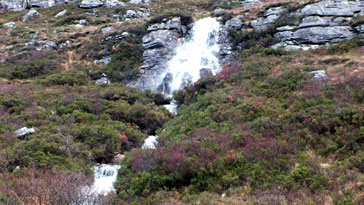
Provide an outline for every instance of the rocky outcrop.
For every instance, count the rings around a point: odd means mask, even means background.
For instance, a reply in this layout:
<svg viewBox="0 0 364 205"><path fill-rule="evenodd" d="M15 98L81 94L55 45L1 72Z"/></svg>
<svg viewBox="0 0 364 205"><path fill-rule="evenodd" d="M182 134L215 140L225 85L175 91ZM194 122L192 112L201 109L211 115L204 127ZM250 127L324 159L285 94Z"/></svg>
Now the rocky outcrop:
<svg viewBox="0 0 364 205"><path fill-rule="evenodd" d="M143 18L146 18L150 16L149 11L148 9L141 8L138 10L127 10L125 15L124 16L125 19Z"/></svg>
<svg viewBox="0 0 364 205"><path fill-rule="evenodd" d="M70 1L68 0L1 0L0 3L0 8L5 8L9 11L19 11L23 10L27 8L35 7L44 8L48 8L58 4L62 4L67 3Z"/></svg>
<svg viewBox="0 0 364 205"><path fill-rule="evenodd" d="M364 15L364 1L324 0L316 3L307 5L301 9L289 14L292 18L294 17L300 20L298 24L292 25L292 24L276 28L276 32L274 36L280 42L271 47L276 48L283 48L287 50L306 49L315 48L320 45L324 45L328 43L335 43L351 39L356 36L364 36L364 26L360 25L355 27L351 27L349 22L358 15ZM264 30L274 25L274 24L287 10L283 7L269 8L264 14L264 16L250 22L250 26L257 30Z"/></svg>
<svg viewBox="0 0 364 205"><path fill-rule="evenodd" d="M31 10L26 14L23 16L22 21L25 22L32 20L38 17L39 15L39 13L34 9Z"/></svg>
<svg viewBox="0 0 364 205"><path fill-rule="evenodd" d="M181 24L181 17L173 17L175 18L158 23L148 26L148 34L144 36L142 40L142 44L144 51L143 56L144 62L140 70L141 78L131 85L144 89L158 90L160 85L155 83L163 81L161 74L166 70L168 61L172 58L175 53L175 49L181 39L187 32L187 28Z"/></svg>

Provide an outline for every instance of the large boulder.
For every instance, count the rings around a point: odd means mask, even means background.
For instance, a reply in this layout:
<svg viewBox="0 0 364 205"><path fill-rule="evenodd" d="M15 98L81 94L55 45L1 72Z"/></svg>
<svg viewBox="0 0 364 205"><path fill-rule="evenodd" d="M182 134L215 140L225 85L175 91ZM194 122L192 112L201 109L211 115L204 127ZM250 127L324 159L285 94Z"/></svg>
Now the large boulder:
<svg viewBox="0 0 364 205"><path fill-rule="evenodd" d="M118 0L106 0L105 3L105 7L108 8L123 7L127 6L126 5L125 3L121 2Z"/></svg>
<svg viewBox="0 0 364 205"><path fill-rule="evenodd" d="M39 14L35 9L31 9L28 13L23 16L22 21L25 22L32 20L38 17L39 15Z"/></svg>
<svg viewBox="0 0 364 205"><path fill-rule="evenodd" d="M4 28L16 28L16 23L14 22L9 22L4 24Z"/></svg>
<svg viewBox="0 0 364 205"><path fill-rule="evenodd" d="M32 0L28 1L29 6L28 4L28 6L33 7L48 8L53 6L56 5L56 1L54 0Z"/></svg>
<svg viewBox="0 0 364 205"><path fill-rule="evenodd" d="M35 133L35 129L34 128L30 128L24 127L23 128L16 130L14 133L16 136L17 137L21 139L23 139L27 136Z"/></svg>
<svg viewBox="0 0 364 205"><path fill-rule="evenodd" d="M332 27L312 27L300 29L294 32L292 38L296 41L300 43L320 44L329 43L336 43L344 40L348 40L352 38L355 34L351 31L351 27L347 26L334 26Z"/></svg>
<svg viewBox="0 0 364 205"><path fill-rule="evenodd" d="M4 0L0 1L0 7L7 8L8 11L19 11L23 10L28 6L27 1L28 0Z"/></svg>
<svg viewBox="0 0 364 205"><path fill-rule="evenodd" d="M170 30L175 29L179 31L180 32L182 32L182 28L181 19L180 17L175 17L165 22L159 23L150 25L147 30L150 32L152 31L161 30L165 30L163 29Z"/></svg>
<svg viewBox="0 0 364 205"><path fill-rule="evenodd" d="M81 8L87 9L96 8L102 6L103 6L104 3L102 1L98 0L82 0L81 4L78 6Z"/></svg>

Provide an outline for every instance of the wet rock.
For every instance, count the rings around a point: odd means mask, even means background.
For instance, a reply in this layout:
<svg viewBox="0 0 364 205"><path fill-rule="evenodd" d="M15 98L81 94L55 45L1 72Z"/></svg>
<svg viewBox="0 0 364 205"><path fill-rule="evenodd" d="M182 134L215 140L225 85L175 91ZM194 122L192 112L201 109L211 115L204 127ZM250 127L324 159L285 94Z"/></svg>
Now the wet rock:
<svg viewBox="0 0 364 205"><path fill-rule="evenodd" d="M82 0L81 4L78 6L81 8L87 9L96 8L102 6L103 6L104 3L102 1L98 0Z"/></svg>
<svg viewBox="0 0 364 205"><path fill-rule="evenodd" d="M297 27L302 28L309 27L320 26L327 26L329 25L331 21L331 17L324 17L314 16L310 16L302 19L302 23Z"/></svg>
<svg viewBox="0 0 364 205"><path fill-rule="evenodd" d="M16 23L14 22L9 22L4 24L4 28L16 28Z"/></svg>
<svg viewBox="0 0 364 205"><path fill-rule="evenodd" d="M58 18L62 17L67 14L68 11L66 10L64 10L60 12L55 15L55 18Z"/></svg>
<svg viewBox="0 0 364 205"><path fill-rule="evenodd" d="M126 7L127 5L125 3L121 2L118 0L106 0L105 3L105 7L108 8L122 7Z"/></svg>
<svg viewBox="0 0 364 205"><path fill-rule="evenodd" d="M308 73L314 75L313 77L317 80L319 81L323 81L327 80L327 76L325 70L319 70L315 71L312 71Z"/></svg>
<svg viewBox="0 0 364 205"><path fill-rule="evenodd" d="M23 139L27 136L35 133L35 129L34 128L30 128L24 127L23 128L16 130L14 133L18 138Z"/></svg>
<svg viewBox="0 0 364 205"><path fill-rule="evenodd" d="M203 68L201 69L200 70L200 78L205 78L206 77L213 76L213 75L212 71L208 68Z"/></svg>
<svg viewBox="0 0 364 205"><path fill-rule="evenodd" d="M167 73L163 79L162 83L161 84L158 89L158 91L162 92L163 93L170 93L171 89L169 85L173 80L173 74L171 73Z"/></svg>
<svg viewBox="0 0 364 205"><path fill-rule="evenodd" d="M300 29L294 32L293 35L292 39L293 39L299 43L321 44L328 43L336 43L344 40L348 40L352 38L354 34L355 33L351 32L351 27L347 26L334 26L332 27L312 27Z"/></svg>
<svg viewBox="0 0 364 205"><path fill-rule="evenodd" d="M178 39L178 35L176 35L173 31L165 30L159 30L152 32L143 37L142 41L142 45L144 49L151 49L165 47L172 48L172 47L169 42L172 41L176 42Z"/></svg>
<svg viewBox="0 0 364 205"><path fill-rule="evenodd" d="M32 20L38 17L39 15L39 14L35 9L31 9L27 14L23 16L22 21L25 22Z"/></svg>
<svg viewBox="0 0 364 205"><path fill-rule="evenodd" d="M98 64L102 64L106 65L110 63L111 59L111 57L109 56L105 56L107 57L103 57L103 58L98 60L94 60L94 64L97 65Z"/></svg>

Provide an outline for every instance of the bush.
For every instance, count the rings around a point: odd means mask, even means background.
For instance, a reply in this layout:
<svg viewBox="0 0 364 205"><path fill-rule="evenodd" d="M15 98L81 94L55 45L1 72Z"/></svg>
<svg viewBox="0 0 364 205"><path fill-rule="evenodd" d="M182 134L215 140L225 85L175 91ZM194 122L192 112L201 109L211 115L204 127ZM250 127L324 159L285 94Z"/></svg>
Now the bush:
<svg viewBox="0 0 364 205"><path fill-rule="evenodd" d="M80 73L76 73L72 74L54 74L46 77L44 84L48 86L55 85L68 85L72 86L77 85L81 86L82 85L86 85L88 82L88 77L86 74Z"/></svg>

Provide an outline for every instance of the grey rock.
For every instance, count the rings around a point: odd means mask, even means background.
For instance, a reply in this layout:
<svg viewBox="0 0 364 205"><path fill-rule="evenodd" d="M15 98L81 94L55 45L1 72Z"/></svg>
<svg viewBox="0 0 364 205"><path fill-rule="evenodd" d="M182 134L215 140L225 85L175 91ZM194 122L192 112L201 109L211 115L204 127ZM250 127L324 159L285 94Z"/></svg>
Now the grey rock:
<svg viewBox="0 0 364 205"><path fill-rule="evenodd" d="M101 78L97 80L96 80L95 84L98 85L102 85L106 84L107 85L111 83L112 82L108 79L106 74L104 73L103 73Z"/></svg>
<svg viewBox="0 0 364 205"><path fill-rule="evenodd" d="M55 5L56 5L56 4L55 0L30 0L29 2L28 0L29 7L34 7L45 8L49 8Z"/></svg>
<svg viewBox="0 0 364 205"><path fill-rule="evenodd" d="M179 17L175 17L171 19L164 23L164 22L156 24L150 25L147 29L149 32L158 30L169 29L174 29L178 30L178 31L183 33L182 29L181 18Z"/></svg>
<svg viewBox="0 0 364 205"><path fill-rule="evenodd" d="M300 29L294 32L293 35L292 39L293 39L299 43L319 44L330 43L336 43L341 41L351 39L354 35L353 31L352 33L351 31L351 27L347 26L335 26L331 27L312 27Z"/></svg>
<svg viewBox="0 0 364 205"><path fill-rule="evenodd" d="M335 25L346 24L346 25L353 19L350 17L338 17L334 19L333 19L332 23L329 25Z"/></svg>
<svg viewBox="0 0 364 205"><path fill-rule="evenodd" d="M55 19L56 18L62 17L68 13L68 11L66 10L64 10L60 12L55 15Z"/></svg>
<svg viewBox="0 0 364 205"><path fill-rule="evenodd" d="M361 1L351 1L325 0L317 3L308 5L303 8L301 12L303 16L343 16L350 17L354 16L355 13L360 12L363 8L363 7L360 2Z"/></svg>
<svg viewBox="0 0 364 205"><path fill-rule="evenodd" d="M24 127L22 128L17 130L13 133L17 136L16 137L23 139L27 136L35 133L35 129L34 128L30 128Z"/></svg>
<svg viewBox="0 0 364 205"><path fill-rule="evenodd" d="M143 37L142 41L142 45L144 49L151 49L163 47L168 47L172 48L169 43L171 41L177 42L178 40L179 35L176 35L175 33L168 30L158 30L150 33Z"/></svg>
<svg viewBox="0 0 364 205"><path fill-rule="evenodd" d="M271 15L279 16L286 11L286 9L282 7L273 7L271 8L266 11L265 10L264 17L272 16Z"/></svg>
<svg viewBox="0 0 364 205"><path fill-rule="evenodd" d="M6 28L16 28L16 23L14 22L7 22L9 23L5 23L4 26Z"/></svg>
<svg viewBox="0 0 364 205"><path fill-rule="evenodd" d="M309 27L320 26L327 26L329 25L331 21L331 17L325 17L313 16L309 16L302 19L302 23L297 27L302 28Z"/></svg>
<svg viewBox="0 0 364 205"><path fill-rule="evenodd" d="M141 5L139 4L149 5L153 2L150 0L130 0L129 3L134 4Z"/></svg>
<svg viewBox="0 0 364 205"><path fill-rule="evenodd" d="M149 17L149 15L151 14L140 11L131 10L127 10L125 16L124 14L124 18L130 19L139 18L144 18Z"/></svg>
<svg viewBox="0 0 364 205"><path fill-rule="evenodd" d="M242 28L243 24L243 22L238 18L233 18L231 19L226 22L226 27L227 25L228 29L233 29L238 30Z"/></svg>
<svg viewBox="0 0 364 205"><path fill-rule="evenodd" d="M262 4L262 2L258 0L243 0L242 3L244 6L260 5Z"/></svg>
<svg viewBox="0 0 364 205"><path fill-rule="evenodd" d="M98 60L94 60L94 64L97 65L98 64L102 64L106 65L110 63L111 61L111 57L109 56L105 56L107 57L103 57L103 58Z"/></svg>
<svg viewBox="0 0 364 205"><path fill-rule="evenodd" d="M87 9L96 8L102 6L103 6L104 3L102 1L98 0L82 0L81 4L78 6L81 8Z"/></svg>
<svg viewBox="0 0 364 205"><path fill-rule="evenodd" d="M83 25L87 25L88 23L88 21L84 19L83 19L79 21L79 24Z"/></svg>
<svg viewBox="0 0 364 205"><path fill-rule="evenodd" d="M326 74L325 70L319 70L315 71L312 71L308 73L314 75L313 77L318 81L324 81L328 79L327 75Z"/></svg>
<svg viewBox="0 0 364 205"><path fill-rule="evenodd" d="M271 15L266 18L261 17L255 20L253 20L250 22L250 26L257 30L264 30L266 29L274 23L279 17L280 16L275 15Z"/></svg>
<svg viewBox="0 0 364 205"><path fill-rule="evenodd" d="M293 36L293 32L291 31L282 31L284 32L279 32L274 35L274 37L280 40L280 41L284 41L291 40Z"/></svg>
<svg viewBox="0 0 364 205"><path fill-rule="evenodd" d="M360 33L364 33L364 24L356 27L355 26L355 30L356 30Z"/></svg>
<svg viewBox="0 0 364 205"><path fill-rule="evenodd" d="M56 42L52 41L49 41L45 43L42 47L42 49L50 50L58 48L57 47L57 46Z"/></svg>
<svg viewBox="0 0 364 205"><path fill-rule="evenodd" d="M0 7L7 8L8 11L20 11L25 9L28 5L26 0L3 0L1 1L0 2Z"/></svg>
<svg viewBox="0 0 364 205"><path fill-rule="evenodd" d="M282 26L284 27L279 27L275 29L278 31L292 31L296 29L298 27L294 26Z"/></svg>
<svg viewBox="0 0 364 205"><path fill-rule="evenodd" d="M101 33L104 35L112 31L115 31L115 28L111 26L109 26L101 29Z"/></svg>
<svg viewBox="0 0 364 205"><path fill-rule="evenodd" d="M226 13L225 9L219 8L218 8L213 11L213 15L219 17L217 16L221 16L225 14Z"/></svg>
<svg viewBox="0 0 364 205"><path fill-rule="evenodd" d="M200 70L200 78L205 78L206 77L213 76L213 75L212 71L208 68L203 68L201 69Z"/></svg>
<svg viewBox="0 0 364 205"><path fill-rule="evenodd" d="M106 0L105 3L105 7L108 8L122 7L126 7L127 5L125 3L121 2L118 0Z"/></svg>
<svg viewBox="0 0 364 205"><path fill-rule="evenodd" d="M319 45L300 44L298 45L294 43L296 42L291 41L285 41L276 44L272 46L270 46L274 49L282 48L283 49L288 51L305 50L315 49L319 47Z"/></svg>
<svg viewBox="0 0 364 205"><path fill-rule="evenodd" d="M31 9L27 14L23 16L22 21L25 22L32 20L38 17L39 15L39 14L35 9Z"/></svg>

